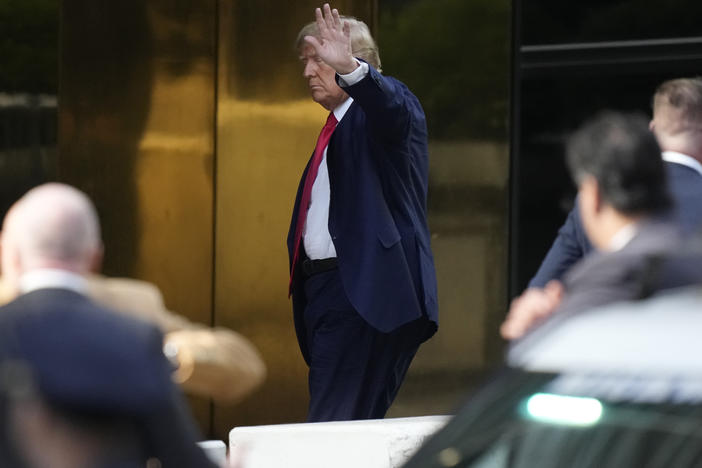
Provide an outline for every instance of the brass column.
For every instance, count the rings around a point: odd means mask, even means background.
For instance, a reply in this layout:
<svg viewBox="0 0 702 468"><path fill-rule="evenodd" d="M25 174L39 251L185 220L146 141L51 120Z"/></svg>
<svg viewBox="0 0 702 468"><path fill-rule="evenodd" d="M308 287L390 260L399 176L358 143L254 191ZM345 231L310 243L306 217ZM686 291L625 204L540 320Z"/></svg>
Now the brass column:
<svg viewBox="0 0 702 468"><path fill-rule="evenodd" d="M212 322L214 125L215 109L215 50L216 1L176 2L169 0L66 0L61 4L59 106L59 178L86 191L94 200L101 218L105 248L105 274L135 277L155 282L161 289L169 308L203 324ZM210 402L200 401L195 408L204 429L209 427Z"/></svg>

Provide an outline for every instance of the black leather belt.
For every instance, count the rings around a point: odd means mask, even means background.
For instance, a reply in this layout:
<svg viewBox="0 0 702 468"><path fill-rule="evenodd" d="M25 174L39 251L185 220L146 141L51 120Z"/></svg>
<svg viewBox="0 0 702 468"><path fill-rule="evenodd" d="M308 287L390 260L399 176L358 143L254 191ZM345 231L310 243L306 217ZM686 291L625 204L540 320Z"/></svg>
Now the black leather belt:
<svg viewBox="0 0 702 468"><path fill-rule="evenodd" d="M337 258L329 258L316 260L306 259L301 264L303 274L307 277L320 273L328 271L335 269L338 265Z"/></svg>

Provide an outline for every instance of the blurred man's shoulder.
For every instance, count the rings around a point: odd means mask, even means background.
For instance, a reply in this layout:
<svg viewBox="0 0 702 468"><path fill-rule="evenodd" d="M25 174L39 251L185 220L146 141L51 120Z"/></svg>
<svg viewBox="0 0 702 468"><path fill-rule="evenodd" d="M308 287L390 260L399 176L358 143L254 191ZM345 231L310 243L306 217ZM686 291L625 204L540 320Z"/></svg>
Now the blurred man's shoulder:
<svg viewBox="0 0 702 468"><path fill-rule="evenodd" d="M145 319L154 314L166 311L161 291L153 284L142 280L127 278L116 278L90 274L87 278L87 286L86 295L99 304L109 308Z"/></svg>

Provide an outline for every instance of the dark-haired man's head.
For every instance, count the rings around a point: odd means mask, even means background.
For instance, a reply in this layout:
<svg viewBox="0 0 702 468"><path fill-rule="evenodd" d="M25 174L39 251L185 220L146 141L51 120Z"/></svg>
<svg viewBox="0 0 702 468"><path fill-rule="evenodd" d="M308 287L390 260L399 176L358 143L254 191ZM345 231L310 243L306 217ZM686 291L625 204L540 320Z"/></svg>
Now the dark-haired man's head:
<svg viewBox="0 0 702 468"><path fill-rule="evenodd" d="M589 121L573 134L569 141L567 149L567 160L571 174L578 187L581 217L588 236L598 249L607 249L614 234L627 224L654 216L668 209L671 203L668 191L660 148L644 117L639 115L604 112Z"/></svg>

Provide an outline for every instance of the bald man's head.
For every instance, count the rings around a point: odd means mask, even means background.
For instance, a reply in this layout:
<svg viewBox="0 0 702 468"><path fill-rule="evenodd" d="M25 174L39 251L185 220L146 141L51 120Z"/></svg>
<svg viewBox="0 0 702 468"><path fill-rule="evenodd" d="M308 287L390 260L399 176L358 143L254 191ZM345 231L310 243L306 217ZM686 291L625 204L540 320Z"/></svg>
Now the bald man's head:
<svg viewBox="0 0 702 468"><path fill-rule="evenodd" d="M82 274L90 272L98 264L102 253L99 224L95 208L87 196L71 186L55 183L43 184L31 190L12 206L4 220L2 234L2 262L3 276L12 282L28 271L41 268L51 268L67 270Z"/></svg>

